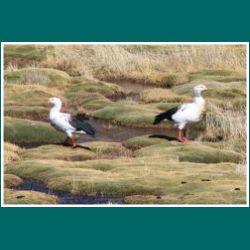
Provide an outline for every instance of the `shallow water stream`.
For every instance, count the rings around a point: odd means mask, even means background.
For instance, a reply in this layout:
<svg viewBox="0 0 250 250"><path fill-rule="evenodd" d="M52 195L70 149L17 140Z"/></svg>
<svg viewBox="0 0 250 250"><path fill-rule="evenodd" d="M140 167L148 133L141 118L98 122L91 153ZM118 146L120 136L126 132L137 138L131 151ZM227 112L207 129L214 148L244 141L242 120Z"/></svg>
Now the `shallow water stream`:
<svg viewBox="0 0 250 250"><path fill-rule="evenodd" d="M176 129L169 129L156 127L144 128L139 128L123 126L114 124L114 123L97 119L92 119L88 122L96 128L96 137L94 138L91 137L86 135L81 136L78 140L79 144L80 143L87 141L99 141L118 142L122 142L133 137L147 135L163 135L171 137L175 137L177 134ZM193 136L198 133L195 131L191 132L191 136Z"/></svg>
<svg viewBox="0 0 250 250"><path fill-rule="evenodd" d="M124 202L122 198L116 198L104 196L98 195L100 196L88 196L76 195L69 193L57 191L53 191L49 189L41 182L33 180L24 180L23 184L22 184L17 187L14 188L17 190L29 190L36 191L48 194L57 196L59 201L58 204L124 204Z"/></svg>

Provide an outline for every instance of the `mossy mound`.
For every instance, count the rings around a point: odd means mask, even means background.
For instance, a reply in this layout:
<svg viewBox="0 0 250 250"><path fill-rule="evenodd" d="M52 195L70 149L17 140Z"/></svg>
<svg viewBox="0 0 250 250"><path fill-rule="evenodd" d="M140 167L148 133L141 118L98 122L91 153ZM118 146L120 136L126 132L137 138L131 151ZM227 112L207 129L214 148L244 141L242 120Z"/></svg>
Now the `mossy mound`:
<svg viewBox="0 0 250 250"><path fill-rule="evenodd" d="M181 85L187 83L189 79L187 74L183 73L167 74L162 74L158 72L157 73L154 81L154 77L152 75L152 79L151 82L156 85L167 88L172 88L170 87Z"/></svg>
<svg viewBox="0 0 250 250"><path fill-rule="evenodd" d="M18 205L19 204L30 204L28 205L37 204L56 204L59 202L58 201L57 197L52 195L46 194L40 192L32 191L20 191L9 189L6 188L4 191L4 204L9 205L14 204Z"/></svg>
<svg viewBox="0 0 250 250"><path fill-rule="evenodd" d="M23 180L19 177L15 175L11 174L4 174L4 186L5 188L9 188L18 186L23 183Z"/></svg>
<svg viewBox="0 0 250 250"><path fill-rule="evenodd" d="M70 81L71 81L71 77L66 73L63 71L58 70L54 69L42 68L25 68L21 69L8 71L5 72L4 78L8 83L23 84L27 84L31 85L32 84L45 86L50 87L59 87L61 88L67 86Z"/></svg>
<svg viewBox="0 0 250 250"><path fill-rule="evenodd" d="M236 98L246 98L246 93L243 93L245 92L239 89L235 89L233 88L231 89L210 89L208 90L204 93L204 97L208 97L218 99L228 99L230 100Z"/></svg>
<svg viewBox="0 0 250 250"><path fill-rule="evenodd" d="M103 95L107 97L111 97L116 95L120 96L124 94L122 90L122 88L115 84L97 81L94 81L86 80L80 83L74 84L70 87L69 92L73 93L77 93L81 92L81 93L85 92L92 93L98 93Z"/></svg>
<svg viewBox="0 0 250 250"><path fill-rule="evenodd" d="M179 95L172 92L171 90L159 88L148 88L150 89L145 89L141 94L141 101L146 102L144 103L161 102L168 102L175 103L186 102L190 102L192 99L188 97L183 95Z"/></svg>
<svg viewBox="0 0 250 250"><path fill-rule="evenodd" d="M44 107L34 106L6 106L4 110L4 115L7 116L16 118L20 118L36 120L42 120L44 121L48 119L48 117L49 109Z"/></svg>
<svg viewBox="0 0 250 250"><path fill-rule="evenodd" d="M158 102L160 103L151 104L153 105L158 109L163 110L161 111L165 111L180 105L181 104L183 103L178 103L166 102L162 103L164 102Z"/></svg>
<svg viewBox="0 0 250 250"><path fill-rule="evenodd" d="M4 125L4 137L5 141L20 145L31 144L40 144L45 143L45 144L62 142L66 137L64 134L57 131L48 124L49 123L28 120L24 119L19 119L15 118L5 117L4 120L5 120Z"/></svg>
<svg viewBox="0 0 250 250"><path fill-rule="evenodd" d="M60 91L43 86L35 85L25 85L7 84L3 87L5 92L4 99L5 108L4 110L5 116L8 116L22 118L26 118L38 120L47 120L49 111L48 99L52 96L57 96L63 99Z"/></svg>
<svg viewBox="0 0 250 250"><path fill-rule="evenodd" d="M92 110L97 110L103 108L103 107L111 104L112 103L109 99L102 95L98 93L89 93L84 91L80 91L75 93L74 92L70 92L66 95L69 100L71 104L71 107L76 108L74 109L79 110L79 107L83 109Z"/></svg>
<svg viewBox="0 0 250 250"><path fill-rule="evenodd" d="M245 81L246 79L245 75L238 73L234 71L226 70L199 70L201 71L191 72L188 75L189 80L193 81L194 80L204 79L207 80L212 80L220 82L229 83L227 82Z"/></svg>
<svg viewBox="0 0 250 250"><path fill-rule="evenodd" d="M115 104L107 106L94 112L93 115L94 117L106 120L110 120L118 123L123 125L142 126L146 126L153 123L155 114L160 111L154 108L151 108L148 106L136 103L130 102L119 102Z"/></svg>
<svg viewBox="0 0 250 250"><path fill-rule="evenodd" d="M23 67L24 66L30 64L34 64L40 62L45 59L46 59L47 55L47 53L50 47L49 46L29 45L5 45L4 48L4 55L5 65L15 65Z"/></svg>
<svg viewBox="0 0 250 250"><path fill-rule="evenodd" d="M9 83L4 85L4 92L5 90L4 100L5 106L34 106L49 107L48 103L48 99L53 96L56 96L61 97L61 92L58 90L44 86L34 85L23 85L9 84Z"/></svg>
<svg viewBox="0 0 250 250"><path fill-rule="evenodd" d="M177 142L172 142L175 146L171 146L167 143L158 144L143 148L137 151L135 155L142 157L163 157L168 159L172 159L180 161L185 161L201 163L212 163L229 162L238 163L242 161L242 156L238 153L232 151L222 150L201 144L202 143L187 143L186 145L180 144L175 143Z"/></svg>
<svg viewBox="0 0 250 250"><path fill-rule="evenodd" d="M56 160L75 161L80 161L93 159L97 156L96 155L95 153L85 149L81 148L72 149L71 147L52 145L46 145L42 146L31 149L24 150L21 155L21 156L24 160L27 159L49 159Z"/></svg>
<svg viewBox="0 0 250 250"><path fill-rule="evenodd" d="M223 93L224 90L225 96L226 99L229 94L231 90L233 93L227 98L236 98L240 96L244 96L245 92L244 90L245 86L246 86L244 82L237 82L227 83L227 84L214 81L200 80L198 81L193 81L187 84L179 86L172 88L172 91L177 94L182 95L192 96L192 91L195 86L199 84L203 84L207 86L208 90L203 93L204 97L218 98L222 98L221 94L216 96L216 92Z"/></svg>
<svg viewBox="0 0 250 250"><path fill-rule="evenodd" d="M144 147L145 147L161 143L165 141L159 138L155 138L149 137L151 135L147 135L143 136L139 136L135 137L129 139L124 142L123 141L123 145L129 148L134 150L137 149Z"/></svg>
<svg viewBox="0 0 250 250"><path fill-rule="evenodd" d="M123 92L121 88L117 85L109 83L95 81L85 80L81 82L73 83L68 89L66 95L70 102L72 107L78 110L80 106L82 109L91 110L97 110L102 108L105 106L112 104L112 101L107 97L118 96L122 96Z"/></svg>
<svg viewBox="0 0 250 250"><path fill-rule="evenodd" d="M97 141L91 141L93 142L89 142L81 143L80 146L81 146L89 148L96 153L98 158L115 158L119 156L128 155L129 153L129 151L125 148L123 147L121 143L115 142Z"/></svg>
<svg viewBox="0 0 250 250"><path fill-rule="evenodd" d="M47 187L53 190L64 191L82 195L104 195L116 197L122 197L134 195L170 196L177 200L179 204L184 204L188 202L184 197L189 194L197 195L195 203L212 202L217 203L222 202L221 198L224 197L223 203L229 204L245 202L245 177L236 174L236 164L230 163L208 164L169 161L163 158L156 159L151 157L147 159L141 158L121 158L112 160L104 159L79 162L51 161L39 160L17 162L7 166L6 172L14 174L24 178L29 178L44 182ZM235 188L240 188L240 192L234 192ZM211 199L206 199L209 192ZM189 202L194 204L194 201Z"/></svg>

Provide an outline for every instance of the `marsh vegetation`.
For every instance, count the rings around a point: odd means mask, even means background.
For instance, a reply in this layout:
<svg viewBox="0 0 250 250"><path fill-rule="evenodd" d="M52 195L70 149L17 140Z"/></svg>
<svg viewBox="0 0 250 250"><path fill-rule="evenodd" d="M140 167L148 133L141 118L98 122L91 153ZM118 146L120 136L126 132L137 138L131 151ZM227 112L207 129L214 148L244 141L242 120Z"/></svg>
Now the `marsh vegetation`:
<svg viewBox="0 0 250 250"><path fill-rule="evenodd" d="M61 202L56 194L74 195L76 204L89 201L78 197L92 197L94 202L99 203L95 197L102 197L103 203L152 204L246 204L246 47L241 45L72 45L5 45L4 50L4 142L5 204L56 204ZM185 144L180 143L173 139L177 134L169 122L153 126L154 116L161 111L191 100L192 87L200 83L205 84L209 89L204 95L207 102L207 111L202 121L191 127L190 135L195 141ZM75 114L79 113L88 115L97 132L95 139L83 135L78 141L78 148L74 150L60 144L66 139L64 134L56 131L48 124L48 99L54 95L63 99L63 110ZM37 190L20 190L29 180L43 186Z"/></svg>

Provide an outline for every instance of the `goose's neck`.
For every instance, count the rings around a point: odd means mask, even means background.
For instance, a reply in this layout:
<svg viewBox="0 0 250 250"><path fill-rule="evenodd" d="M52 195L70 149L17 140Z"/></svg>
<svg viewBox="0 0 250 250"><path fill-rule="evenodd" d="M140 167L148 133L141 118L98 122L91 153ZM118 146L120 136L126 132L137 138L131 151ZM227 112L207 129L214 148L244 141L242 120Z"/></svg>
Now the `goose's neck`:
<svg viewBox="0 0 250 250"><path fill-rule="evenodd" d="M197 96L196 94L194 97L193 95L193 103L194 103L200 106L204 106L205 105L205 101L204 98L200 95Z"/></svg>
<svg viewBox="0 0 250 250"><path fill-rule="evenodd" d="M57 103L58 104L53 104L55 105L51 108L50 113L60 112L61 108L61 104Z"/></svg>

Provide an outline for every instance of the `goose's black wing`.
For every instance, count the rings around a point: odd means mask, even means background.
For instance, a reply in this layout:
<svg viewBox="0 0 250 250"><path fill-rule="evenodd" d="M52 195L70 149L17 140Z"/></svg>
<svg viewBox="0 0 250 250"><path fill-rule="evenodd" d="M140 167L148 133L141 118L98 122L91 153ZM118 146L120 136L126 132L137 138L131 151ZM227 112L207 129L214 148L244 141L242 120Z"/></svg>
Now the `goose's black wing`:
<svg viewBox="0 0 250 250"><path fill-rule="evenodd" d="M166 119L166 120L173 121L172 116L174 114L180 109L180 106L176 106L176 107L170 109L166 111L161 113L156 116L154 121L153 124L158 124L162 121Z"/></svg>
<svg viewBox="0 0 250 250"><path fill-rule="evenodd" d="M94 137L96 132L95 128L89 123L85 121L90 119L84 114L77 114L76 116L72 116L71 119L70 124L74 127L75 127L77 131L83 131L90 135Z"/></svg>

